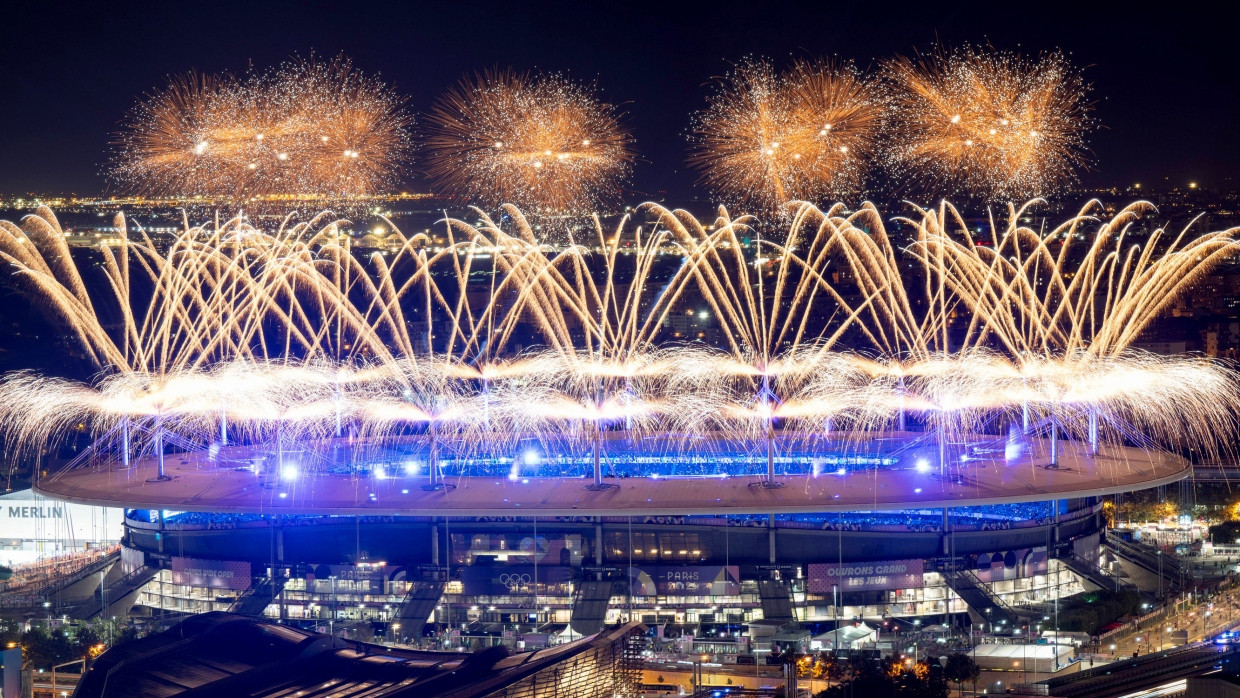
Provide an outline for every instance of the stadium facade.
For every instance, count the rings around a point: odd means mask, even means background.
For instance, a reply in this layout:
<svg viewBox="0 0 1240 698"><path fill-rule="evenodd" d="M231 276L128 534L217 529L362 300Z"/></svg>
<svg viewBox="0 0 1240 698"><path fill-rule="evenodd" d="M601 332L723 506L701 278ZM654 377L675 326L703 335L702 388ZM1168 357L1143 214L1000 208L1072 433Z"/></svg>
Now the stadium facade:
<svg viewBox="0 0 1240 698"><path fill-rule="evenodd" d="M791 628L825 631L860 620L896 631L915 623L958 623L1003 633L1042 620L1056 600L1115 582L1102 558L1103 494L1134 485L1123 479L1101 483L1088 469L1096 458L1083 443L1061 442L1055 467L1045 461L1050 443L1034 434L1018 438L1020 457L1013 460L1012 437L981 436L953 447L971 460L969 481L926 467L924 433L906 433L886 438L886 447L839 465L787 451L773 486L760 474L697 473L687 458L643 476L610 467L599 489L574 459L543 452L539 464L516 455L523 468L504 477L441 472L438 486L387 442L378 453L354 446L344 475L321 464L315 476L270 466L334 452L331 440L276 448L243 446L167 455L167 482L150 482L160 466L153 457L141 458L124 471L107 465L66 470L39 485L50 496L126 506L120 563L109 580L129 580L129 586L111 593L111 611L158 614L227 611L254 614L322 630L363 622L385 637L445 646L499 643L540 646L592 634L608 624L631 622L693 636L694 650L741 656L770 650L770 639L805 639ZM1125 460L1132 479L1150 485L1175 481L1189 472L1189 464L1173 455L1113 446L1105 457ZM368 465L358 465L357 453L371 453Z"/></svg>

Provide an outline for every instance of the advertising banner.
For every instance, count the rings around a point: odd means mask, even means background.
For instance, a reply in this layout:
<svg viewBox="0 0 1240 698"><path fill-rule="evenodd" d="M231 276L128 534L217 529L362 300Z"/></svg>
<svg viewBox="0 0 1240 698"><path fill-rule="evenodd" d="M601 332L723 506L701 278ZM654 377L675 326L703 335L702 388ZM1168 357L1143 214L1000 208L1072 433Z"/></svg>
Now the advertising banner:
<svg viewBox="0 0 1240 698"><path fill-rule="evenodd" d="M531 565L464 566L460 571L464 594L494 596L534 594L535 567ZM566 592L571 578L571 568L566 566L539 565L537 569L538 590L539 594Z"/></svg>
<svg viewBox="0 0 1240 698"><path fill-rule="evenodd" d="M714 596L739 594L739 566L670 566L645 565L632 568L630 583L631 593L635 596L674 595L707 595Z"/></svg>
<svg viewBox="0 0 1240 698"><path fill-rule="evenodd" d="M241 591L248 589L252 583L250 563L242 561L208 560L180 557L171 558L172 583L181 585Z"/></svg>
<svg viewBox="0 0 1240 698"><path fill-rule="evenodd" d="M14 565L34 562L46 555L80 551L87 547L104 547L119 542L123 531L123 510L67 503L43 497L28 489L0 495L0 535L4 539L5 547L0 553L0 564Z"/></svg>
<svg viewBox="0 0 1240 698"><path fill-rule="evenodd" d="M320 582L335 577L341 588L364 593L383 594L385 587L384 583L389 571L384 567L365 564L360 565L321 565L315 568L309 578Z"/></svg>
<svg viewBox="0 0 1240 698"><path fill-rule="evenodd" d="M1034 548L1028 548L992 553L978 554L974 571L980 580L989 583L1009 579L1047 573L1048 563L1045 545Z"/></svg>
<svg viewBox="0 0 1240 698"><path fill-rule="evenodd" d="M808 588L811 593L830 594L836 586L840 591L861 591L918 588L924 586L924 561L919 559L855 563L815 563L808 565Z"/></svg>

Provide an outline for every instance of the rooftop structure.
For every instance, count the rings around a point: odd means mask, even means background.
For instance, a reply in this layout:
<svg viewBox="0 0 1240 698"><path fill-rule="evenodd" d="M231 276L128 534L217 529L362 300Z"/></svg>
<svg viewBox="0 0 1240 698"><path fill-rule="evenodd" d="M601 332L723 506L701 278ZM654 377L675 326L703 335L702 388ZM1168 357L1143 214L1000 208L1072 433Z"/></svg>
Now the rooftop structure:
<svg viewBox="0 0 1240 698"><path fill-rule="evenodd" d="M499 646L469 654L409 650L343 640L274 623L225 613L209 613L190 618L164 632L120 646L101 655L81 681L75 695L86 698L134 695L169 697L194 695L301 696L331 696L364 694L368 696L437 696L443 698L534 698L552 693L567 698L609 698L633 688L638 678L634 638L644 629L637 623L612 628L561 646L516 656Z"/></svg>

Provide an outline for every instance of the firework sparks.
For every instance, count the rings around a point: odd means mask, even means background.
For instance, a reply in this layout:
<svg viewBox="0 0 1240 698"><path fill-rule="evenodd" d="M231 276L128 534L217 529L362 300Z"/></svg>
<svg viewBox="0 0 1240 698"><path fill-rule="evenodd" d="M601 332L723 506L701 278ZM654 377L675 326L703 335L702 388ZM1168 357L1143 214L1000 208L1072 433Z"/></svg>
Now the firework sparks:
<svg viewBox="0 0 1240 698"><path fill-rule="evenodd" d="M620 185L629 174L634 156L630 148L631 136L622 126L615 108L600 101L595 90L558 75L531 75L506 71L485 73L466 80L442 96L429 116L430 134L427 140L427 171L438 192L490 207L510 202L536 213L580 213L617 200Z"/></svg>
<svg viewBox="0 0 1240 698"><path fill-rule="evenodd" d="M768 60L744 62L726 77L707 108L696 115L693 138L695 149L689 161L702 172L701 181L724 200L759 210L774 210L791 200L824 201L838 197L855 198L860 191L867 170L875 156L887 109L885 96L851 64L799 61L780 74Z"/></svg>
<svg viewBox="0 0 1240 698"><path fill-rule="evenodd" d="M149 439L176 433L187 448L233 434L253 441L339 435L346 424L368 438L408 437L436 428L436 442L461 454L499 455L525 438L596 450L606 429L683 446L718 435L792 445L813 442L825 428L862 437L902 424L908 412L949 440L1017 419L1095 442L1188 446L1206 453L1224 446L1240 409L1240 384L1231 368L1205 359L1155 356L1131 349L1132 341L1184 287L1235 251L1238 229L1167 240L1155 230L1144 252L1127 250L1123 233L1148 204L1135 204L1100 222L1092 216L1095 204L1044 234L1019 225L1026 209L1013 207L992 248L972 245L960 214L946 204L908 221L918 238L900 258L872 205L852 213L804 204L798 209L785 244L765 243L757 253L775 261L758 270L740 243L745 223L721 216L708 226L682 211L645 206L645 225L597 232L604 255L574 245L560 251L535 243L518 210L507 209L510 231L484 216L480 227L449 220L446 245L432 254L415 235L386 264L362 265L320 219L264 233L241 219L181 232L164 252L119 222L121 245L103 250L107 292L91 297L53 214L44 208L18 225L0 221L0 254L24 285L54 309L107 374L90 386L18 373L0 385L0 421L15 450L41 447L81 423L97 434L140 425ZM704 304L719 324L723 349L659 341L667 317ZM485 249L494 266L489 294L467 294L476 252ZM545 349L513 355L504 349L521 326L541 334ZM407 316L437 317L439 339L413 336ZM1093 223L1094 242L1079 255L1059 242ZM122 308L119 326L102 322L93 307ZM147 275L154 293L131 293L131 276ZM679 255L681 264L652 266L654 258ZM839 340L851 328L856 342L846 351ZM619 269L621 247L634 253ZM845 269L835 282L827 267Z"/></svg>
<svg viewBox="0 0 1240 698"><path fill-rule="evenodd" d="M976 192L994 198L1022 199L1050 194L1074 178L1074 171L1088 162L1084 136L1093 126L1085 82L1061 53L1048 53L1034 60L1013 53L976 49L963 49L914 61L903 57L887 62L885 74L894 88L893 124L896 135L888 152L891 168L929 184L965 192Z"/></svg>
<svg viewBox="0 0 1240 698"><path fill-rule="evenodd" d="M108 176L122 188L148 196L226 197L234 201L304 196L345 198L376 193L398 181L410 150L410 118L403 109L401 100L382 81L356 71L346 58L330 61L291 61L272 72L252 75L242 81L228 76L189 75L173 79L169 87L139 102L116 137L117 151Z"/></svg>

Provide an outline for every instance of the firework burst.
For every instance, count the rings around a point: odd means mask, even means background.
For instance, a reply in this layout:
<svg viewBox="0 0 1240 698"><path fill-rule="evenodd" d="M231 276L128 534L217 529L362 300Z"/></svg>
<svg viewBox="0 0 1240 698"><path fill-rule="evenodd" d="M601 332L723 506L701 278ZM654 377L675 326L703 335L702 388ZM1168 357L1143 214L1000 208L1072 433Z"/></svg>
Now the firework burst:
<svg viewBox="0 0 1240 698"><path fill-rule="evenodd" d="M901 57L887 63L885 73L894 90L893 127L897 135L888 151L891 169L926 183L998 199L1020 199L1049 194L1073 179L1075 170L1088 162L1084 136L1094 125L1086 98L1087 86L1061 53L1049 53L1032 60L1013 53L967 48L948 54L940 54L916 61Z"/></svg>
<svg viewBox="0 0 1240 698"><path fill-rule="evenodd" d="M594 222L602 254L576 244L559 250L538 244L519 210L506 206L503 227L481 212L479 225L450 220L442 248L428 251L426 235L407 236L388 260L366 264L339 239L338 224L324 217L266 232L241 219L181 231L164 251L118 216L118 244L101 250L105 283L88 288L55 215L44 207L18 224L0 221L0 258L15 280L59 318L104 372L90 386L21 374L0 380L0 434L16 452L34 452L84 424L95 434L140 426L151 439L178 433L185 449L238 435L250 441L342 434L350 424L362 435L404 437L435 424L435 437L460 453L502 455L523 439L597 449L604 430L622 425L634 441L676 434L686 446L720 433L749 440L810 444L828 428L869 438L916 414L947 442L1020 420L1031 433L1046 424L1084 441L1182 446L1213 456L1230 445L1240 407L1240 385L1231 366L1193 357L1159 357L1133 349L1132 342L1187 287L1237 251L1240 228L1204 234L1149 232L1144 250L1131 249L1123 234L1149 205L1137 203L1104 220L1097 202L1044 233L1020 225L1027 207L1011 207L1007 226L991 231L994 247L973 244L964 217L946 204L901 220L915 231L915 242L902 250L894 245L872 203L856 212L801 203L784 243L765 242L751 254L741 242L750 228L722 212L708 225L686 213L648 204L610 233ZM719 348L677 342L668 318L705 309L720 330ZM542 351L513 351L513 338L530 328L542 339ZM1092 243L1079 253L1068 244L1085 225L1096 225ZM479 268L487 272L489 292L469 293ZM120 323L108 322L95 308L120 308ZM680 256L679 264L653 264L668 255ZM419 331L413 317L434 318ZM755 253L771 261L757 268Z"/></svg>
<svg viewBox="0 0 1240 698"><path fill-rule="evenodd" d="M583 211L618 200L619 187L630 172L634 156L630 148L631 137L613 106L601 102L595 90L558 75L533 75L506 71L488 72L465 80L442 96L429 116L430 134L427 140L427 172L439 193L490 206L509 202L542 213L567 213Z"/></svg>
<svg viewBox="0 0 1240 698"><path fill-rule="evenodd" d="M768 60L753 60L743 63L724 79L707 108L696 115L692 138L695 147L689 161L702 172L700 181L725 200L756 209L774 210L791 200L825 201L834 197L856 197L873 158L887 110L885 97L851 64L799 61L780 74Z"/></svg>
<svg viewBox="0 0 1240 698"><path fill-rule="evenodd" d="M237 201L305 196L343 198L372 194L398 181L410 150L410 118L402 107L403 102L381 81L354 70L350 62L342 57L329 62L292 60L276 70L240 80L232 77L191 74L173 79L168 87L139 102L116 137L116 155L107 176L122 188L142 195L222 197Z"/></svg>

